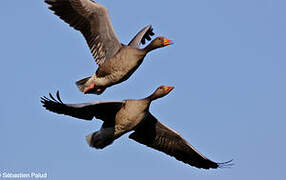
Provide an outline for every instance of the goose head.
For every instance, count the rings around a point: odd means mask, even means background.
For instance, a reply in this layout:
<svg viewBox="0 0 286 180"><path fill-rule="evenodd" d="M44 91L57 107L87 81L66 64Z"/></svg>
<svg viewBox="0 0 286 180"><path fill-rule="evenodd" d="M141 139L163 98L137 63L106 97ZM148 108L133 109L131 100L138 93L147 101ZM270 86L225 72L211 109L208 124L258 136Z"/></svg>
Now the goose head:
<svg viewBox="0 0 286 180"><path fill-rule="evenodd" d="M164 86L162 85L161 87L160 85L150 97L152 101L153 100L164 97L165 96L171 92L174 88L174 86Z"/></svg>
<svg viewBox="0 0 286 180"><path fill-rule="evenodd" d="M152 41L151 42L148 46L146 46L145 50L148 52L153 50L159 48L167 46L174 44L174 42L164 37L158 37L156 38Z"/></svg>

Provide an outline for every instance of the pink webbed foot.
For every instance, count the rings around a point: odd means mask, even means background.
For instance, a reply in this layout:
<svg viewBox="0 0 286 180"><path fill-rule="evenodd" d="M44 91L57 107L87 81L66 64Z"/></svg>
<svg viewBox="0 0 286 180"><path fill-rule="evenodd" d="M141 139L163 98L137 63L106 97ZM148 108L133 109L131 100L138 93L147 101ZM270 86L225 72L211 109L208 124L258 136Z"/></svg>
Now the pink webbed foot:
<svg viewBox="0 0 286 180"><path fill-rule="evenodd" d="M95 84L96 83L92 82L89 87L84 90L83 93L86 94L91 91L95 88Z"/></svg>

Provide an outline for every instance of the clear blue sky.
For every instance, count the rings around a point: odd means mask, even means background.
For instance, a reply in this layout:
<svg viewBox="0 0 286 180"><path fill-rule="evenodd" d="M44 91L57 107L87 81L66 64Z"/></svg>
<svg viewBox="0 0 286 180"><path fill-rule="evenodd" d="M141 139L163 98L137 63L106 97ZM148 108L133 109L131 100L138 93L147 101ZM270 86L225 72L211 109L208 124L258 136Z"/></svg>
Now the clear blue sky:
<svg viewBox="0 0 286 180"><path fill-rule="evenodd" d="M0 118L0 172L47 172L50 179L130 179L193 179L199 180L284 179L286 143L285 145L286 110L286 34L286 2L282 0L242 0L238 1L220 0L173 1L135 0L100 0L99 2L108 8L116 32L121 42L126 43L145 25L152 24L156 35L164 36L175 41L175 45L154 51L148 55L142 65L128 81L109 89L101 96L81 94L73 82L92 74L97 67L81 34L71 28L52 13L41 0L31 0L5 1L1 0L0 5L0 50L1 109ZM151 105L151 111L158 119L179 132L194 146L207 157L218 162L234 159L235 164L234 168L208 171L193 168L163 154L132 141L126 136L119 139L112 145L101 151L89 148L85 140L86 135L100 128L101 121L87 122L48 112L41 107L40 97L60 90L64 102L75 103L99 100L116 100L146 97L160 84L176 86L174 91Z"/></svg>

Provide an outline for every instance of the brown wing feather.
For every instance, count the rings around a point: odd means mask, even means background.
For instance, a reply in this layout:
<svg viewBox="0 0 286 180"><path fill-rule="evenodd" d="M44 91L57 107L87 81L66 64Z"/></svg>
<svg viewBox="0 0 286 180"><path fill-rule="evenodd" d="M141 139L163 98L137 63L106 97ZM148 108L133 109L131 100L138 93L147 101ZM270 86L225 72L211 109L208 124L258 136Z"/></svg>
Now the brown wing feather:
<svg viewBox="0 0 286 180"><path fill-rule="evenodd" d="M169 128L156 119L150 112L146 119L129 137L130 138L140 143L165 153L176 158L176 159L195 167L200 168L207 169L214 168L218 168L220 164L212 161L208 159L201 154L194 148L183 138L179 134L173 130Z"/></svg>
<svg viewBox="0 0 286 180"><path fill-rule="evenodd" d="M46 3L50 5L49 9L51 9L58 16L72 27L81 32L85 38L87 42L93 56L97 64L102 64L105 60L110 58L115 55L120 48L121 44L116 35L112 26L108 12L106 8L98 3L88 0L45 0Z"/></svg>

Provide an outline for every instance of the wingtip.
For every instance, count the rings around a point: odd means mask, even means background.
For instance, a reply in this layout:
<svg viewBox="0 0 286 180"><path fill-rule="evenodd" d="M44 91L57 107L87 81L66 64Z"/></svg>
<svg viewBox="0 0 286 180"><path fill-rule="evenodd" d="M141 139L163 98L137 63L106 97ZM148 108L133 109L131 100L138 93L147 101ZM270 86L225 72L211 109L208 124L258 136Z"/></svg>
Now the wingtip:
<svg viewBox="0 0 286 180"><path fill-rule="evenodd" d="M43 105L43 107L46 107L46 104L51 102L56 103L64 104L61 99L60 97L59 90L57 90L56 95L56 99L50 92L49 95L50 98L49 98L45 96L40 97L40 101Z"/></svg>
<svg viewBox="0 0 286 180"><path fill-rule="evenodd" d="M218 168L222 169L226 168L230 168L234 166L235 164L232 162L234 161L232 158L231 160L224 162L220 163L216 163L218 164Z"/></svg>
<svg viewBox="0 0 286 180"><path fill-rule="evenodd" d="M60 103L64 104L61 99L60 97L59 90L57 90L56 94L57 98Z"/></svg>
<svg viewBox="0 0 286 180"><path fill-rule="evenodd" d="M40 101L43 105L46 101L47 100L43 97L42 98L41 96Z"/></svg>

